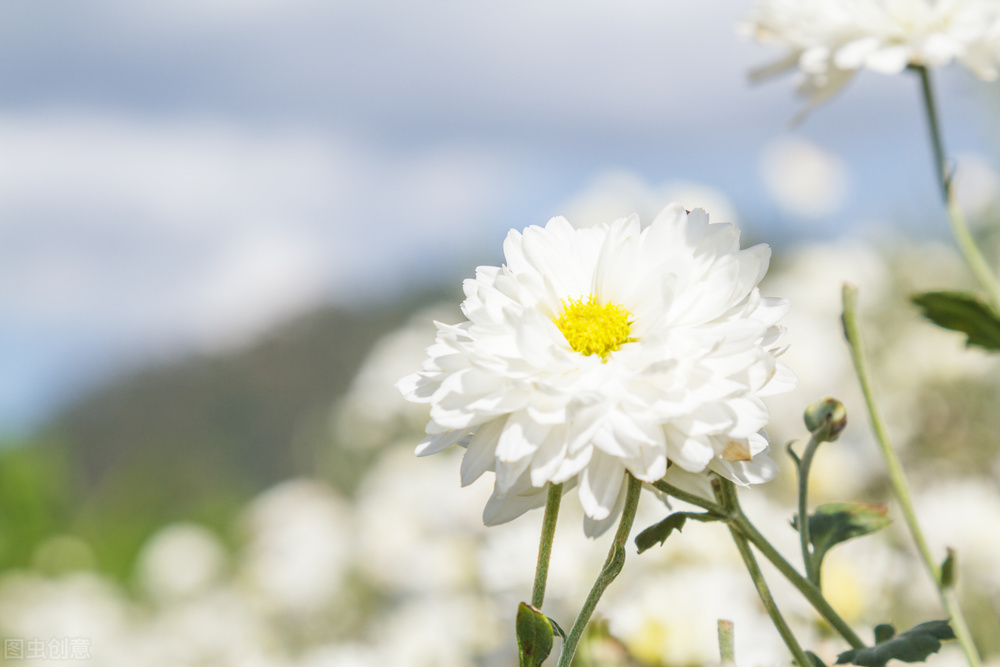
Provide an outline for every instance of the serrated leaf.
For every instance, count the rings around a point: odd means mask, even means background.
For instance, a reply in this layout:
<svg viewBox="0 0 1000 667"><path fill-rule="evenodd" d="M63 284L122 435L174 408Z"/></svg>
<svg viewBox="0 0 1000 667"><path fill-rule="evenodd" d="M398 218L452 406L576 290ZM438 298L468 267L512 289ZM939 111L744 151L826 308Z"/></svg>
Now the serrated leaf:
<svg viewBox="0 0 1000 667"><path fill-rule="evenodd" d="M985 301L973 294L961 292L929 292L912 296L911 301L921 307L924 316L943 328L961 332L967 335L967 346L978 346L992 351L1000 350L1000 317Z"/></svg>
<svg viewBox="0 0 1000 667"><path fill-rule="evenodd" d="M899 635L895 635L893 627L885 623L877 627L877 635L888 638L872 647L845 651L839 655L836 664L851 664L866 667L884 667L891 659L909 663L924 662L927 657L940 649L942 640L955 639L955 634L946 620L938 620L923 623Z"/></svg>
<svg viewBox="0 0 1000 667"><path fill-rule="evenodd" d="M892 521L887 517L888 505L873 504L833 503L820 506L809 518L809 536L813 549L813 556L819 565L829 550L838 544L861 536L876 532L889 525ZM792 526L797 529L797 515L792 522Z"/></svg>
<svg viewBox="0 0 1000 667"><path fill-rule="evenodd" d="M518 607L515 624L519 653L520 667L539 667L550 654L553 644L553 629L549 620L541 611L529 604L522 602Z"/></svg>
<svg viewBox="0 0 1000 667"><path fill-rule="evenodd" d="M693 512L676 512L669 515L663 520L644 530L636 536L635 541L639 554L658 544L662 545L674 530L681 531L685 523L689 519L701 522L709 522L718 521L723 518L711 513Z"/></svg>

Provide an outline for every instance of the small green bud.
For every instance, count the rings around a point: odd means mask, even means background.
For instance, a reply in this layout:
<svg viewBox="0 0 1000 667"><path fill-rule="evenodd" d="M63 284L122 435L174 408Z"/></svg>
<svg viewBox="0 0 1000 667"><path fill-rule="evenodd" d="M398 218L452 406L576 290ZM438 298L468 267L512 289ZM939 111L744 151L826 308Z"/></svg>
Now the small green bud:
<svg viewBox="0 0 1000 667"><path fill-rule="evenodd" d="M847 417L846 408L839 400L828 397L812 404L804 412L805 425L810 432L815 435L825 429L824 441L832 441L836 440L847 424Z"/></svg>
<svg viewBox="0 0 1000 667"><path fill-rule="evenodd" d="M515 624L520 660L520 667L539 667L550 654L553 644L553 628L548 618L537 608L527 603L521 602L518 607Z"/></svg>
<svg viewBox="0 0 1000 667"><path fill-rule="evenodd" d="M956 552L948 546L947 551L947 555L941 566L941 586L946 589L954 587L956 575Z"/></svg>
<svg viewBox="0 0 1000 667"><path fill-rule="evenodd" d="M890 640L895 636L896 632L895 628L890 624L879 624L874 629L875 640L876 644L881 644Z"/></svg>

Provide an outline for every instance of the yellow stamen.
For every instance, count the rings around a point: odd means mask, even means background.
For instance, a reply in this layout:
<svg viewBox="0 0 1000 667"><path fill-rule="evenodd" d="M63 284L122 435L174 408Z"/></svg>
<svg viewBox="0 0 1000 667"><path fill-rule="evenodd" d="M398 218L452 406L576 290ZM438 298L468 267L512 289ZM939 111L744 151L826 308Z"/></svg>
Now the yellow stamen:
<svg viewBox="0 0 1000 667"><path fill-rule="evenodd" d="M624 344L636 340L629 337L631 321L631 314L623 306L611 303L599 305L596 296L592 294L586 300L580 299L562 300L563 311L554 322L566 339L572 349L586 356L597 354L605 361L610 353L617 350Z"/></svg>

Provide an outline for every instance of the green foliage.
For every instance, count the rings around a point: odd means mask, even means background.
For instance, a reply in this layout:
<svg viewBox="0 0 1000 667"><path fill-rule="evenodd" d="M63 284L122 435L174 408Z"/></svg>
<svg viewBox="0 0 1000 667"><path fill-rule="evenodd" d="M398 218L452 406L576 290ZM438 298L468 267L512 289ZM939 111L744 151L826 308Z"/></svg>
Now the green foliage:
<svg viewBox="0 0 1000 667"><path fill-rule="evenodd" d="M962 292L930 292L911 296L912 301L922 309L924 316L943 328L966 333L968 346L978 346L991 351L1000 350L1000 318L985 301L973 294Z"/></svg>
<svg viewBox="0 0 1000 667"><path fill-rule="evenodd" d="M541 665L551 652L553 644L553 627L548 617L535 607L527 603L521 602L518 607L515 624L519 654L519 661L520 667L537 667Z"/></svg>
<svg viewBox="0 0 1000 667"><path fill-rule="evenodd" d="M828 551L835 546L851 539L876 532L889 525L892 521L887 517L888 505L841 503L833 503L819 506L815 513L809 516L809 536L817 569ZM797 528L797 515L792 521L793 528Z"/></svg>
<svg viewBox="0 0 1000 667"><path fill-rule="evenodd" d="M122 582L129 579L137 554L149 538L164 526L174 522L191 521L211 529L224 538L230 536L231 527L240 509L253 496L253 488L236 473L207 457L197 462L175 457L169 449L137 451L132 458L110 471L100 486L85 496L79 507L73 510L75 532L94 548L98 569Z"/></svg>
<svg viewBox="0 0 1000 667"><path fill-rule="evenodd" d="M69 514L73 501L66 457L63 449L51 440L7 445L0 452L0 569L29 566L37 547L51 536L67 532L70 527Z"/></svg>
<svg viewBox="0 0 1000 667"><path fill-rule="evenodd" d="M823 662L821 658L811 651L805 651L806 655L808 658L812 667L826 667L825 663Z"/></svg>
<svg viewBox="0 0 1000 667"><path fill-rule="evenodd" d="M936 620L923 623L897 636L894 627L888 624L881 624L875 628L876 646L846 651L839 655L836 664L851 664L866 667L884 667L891 659L911 663L925 661L927 657L940 649L942 640L956 639L954 633L948 622L944 620Z"/></svg>
<svg viewBox="0 0 1000 667"><path fill-rule="evenodd" d="M662 545L674 530L681 531L685 523L689 519L701 522L710 522L722 520L722 517L706 512L676 512L671 514L663 520L644 530L636 536L635 541L639 554L658 544Z"/></svg>

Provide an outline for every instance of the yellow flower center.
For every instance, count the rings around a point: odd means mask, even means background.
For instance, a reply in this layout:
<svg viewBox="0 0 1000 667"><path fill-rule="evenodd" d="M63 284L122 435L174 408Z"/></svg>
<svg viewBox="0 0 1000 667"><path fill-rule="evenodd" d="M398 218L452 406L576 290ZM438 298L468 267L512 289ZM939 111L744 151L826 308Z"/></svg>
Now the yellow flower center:
<svg viewBox="0 0 1000 667"><path fill-rule="evenodd" d="M617 350L624 344L636 340L629 337L631 321L631 314L623 306L611 303L599 305L595 295L591 294L586 300L580 299L562 300L563 312L553 321L565 337L572 349L586 356L599 354L605 362L609 353Z"/></svg>

